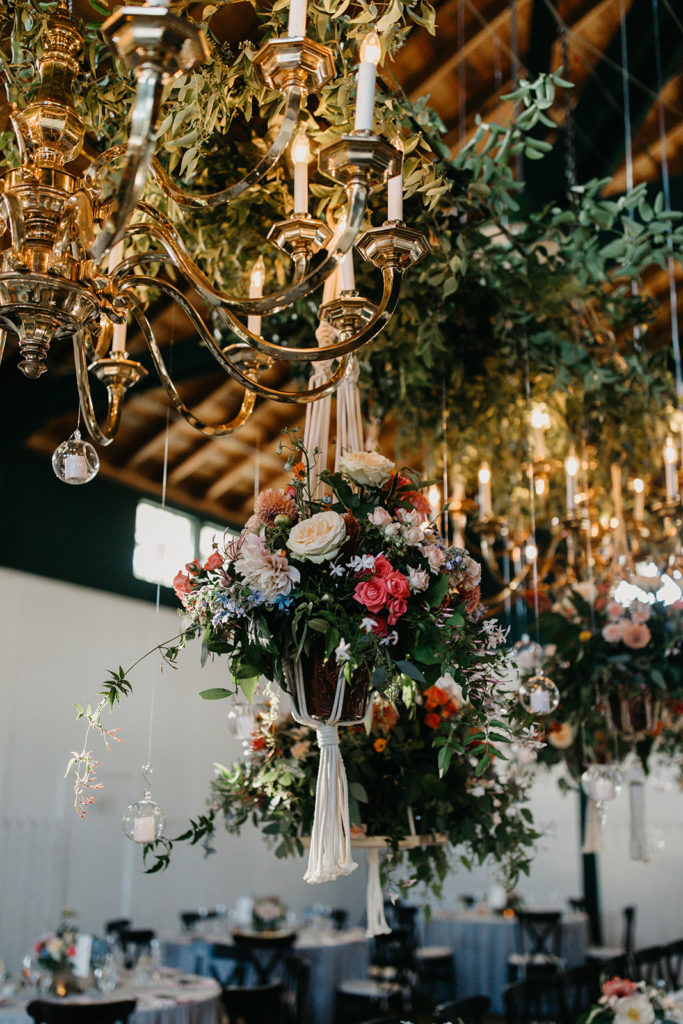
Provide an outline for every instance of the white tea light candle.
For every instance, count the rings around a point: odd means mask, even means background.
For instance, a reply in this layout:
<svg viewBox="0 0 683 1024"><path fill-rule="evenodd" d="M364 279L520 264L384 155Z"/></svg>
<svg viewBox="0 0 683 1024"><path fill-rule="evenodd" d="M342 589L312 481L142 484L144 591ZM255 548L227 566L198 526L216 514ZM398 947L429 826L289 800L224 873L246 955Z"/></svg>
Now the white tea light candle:
<svg viewBox="0 0 683 1024"><path fill-rule="evenodd" d="M306 28L306 19L307 9L306 0L290 0L288 20L288 38L304 37Z"/></svg>
<svg viewBox="0 0 683 1024"><path fill-rule="evenodd" d="M249 298L254 298L261 297L263 293L263 285L265 281L265 264L262 256L259 256L252 269L250 280ZM251 333L259 335L261 330L261 324L262 320L261 316L252 314L248 318L248 328Z"/></svg>
<svg viewBox="0 0 683 1024"><path fill-rule="evenodd" d="M291 152L294 171L294 215L308 213L308 166L310 158L310 145L306 134L302 127L295 137L292 144Z"/></svg>
<svg viewBox="0 0 683 1024"><path fill-rule="evenodd" d="M388 179L388 221L403 221L403 168L401 164L401 170L399 174ZM393 141L393 147L403 154L404 148L401 139L397 136Z"/></svg>
<svg viewBox="0 0 683 1024"><path fill-rule="evenodd" d="M481 464L478 474L479 489L478 493L479 511L479 520L485 520L491 518L492 514L491 479L491 472L487 462Z"/></svg>

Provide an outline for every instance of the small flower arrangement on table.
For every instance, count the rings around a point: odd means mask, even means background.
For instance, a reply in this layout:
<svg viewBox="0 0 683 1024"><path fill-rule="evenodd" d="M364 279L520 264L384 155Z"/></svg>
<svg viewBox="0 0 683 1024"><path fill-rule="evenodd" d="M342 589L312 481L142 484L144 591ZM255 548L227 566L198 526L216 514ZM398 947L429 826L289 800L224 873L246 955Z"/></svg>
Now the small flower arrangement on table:
<svg viewBox="0 0 683 1024"><path fill-rule="evenodd" d="M601 996L597 1004L579 1018L578 1024L652 1024L656 1021L674 1021L678 1019L673 998L644 983L615 977L603 983Z"/></svg>
<svg viewBox="0 0 683 1024"><path fill-rule="evenodd" d="M34 953L37 964L43 969L52 972L67 972L73 969L76 952L75 943L75 935L72 931L63 933L49 934L41 937L35 944Z"/></svg>

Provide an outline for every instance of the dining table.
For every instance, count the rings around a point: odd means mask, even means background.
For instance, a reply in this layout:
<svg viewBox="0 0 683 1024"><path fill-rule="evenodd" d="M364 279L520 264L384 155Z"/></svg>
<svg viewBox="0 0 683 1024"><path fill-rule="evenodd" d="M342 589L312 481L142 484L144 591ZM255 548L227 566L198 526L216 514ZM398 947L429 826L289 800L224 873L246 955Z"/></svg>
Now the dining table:
<svg viewBox="0 0 683 1024"><path fill-rule="evenodd" d="M491 1000L491 1014L504 1015L503 991L508 982L508 957L518 951L518 925L514 916L504 916L475 908L470 910L436 911L424 925L422 939L424 945L450 948L453 954L456 994L458 999L476 995L487 995ZM568 968L584 962L589 942L589 919L586 913L568 913L561 917L561 957Z"/></svg>
<svg viewBox="0 0 683 1024"><path fill-rule="evenodd" d="M95 989L72 995L61 997L20 989L0 1002L0 1024L34 1024L26 1009L27 1005L35 999L49 1001L53 999L63 1005L90 1005L133 999L137 1001L136 1009L130 1018L130 1024L220 1024L221 1018L220 985L212 978L190 975L174 969L161 968L154 977L137 984L131 975L123 979L121 984L109 992L101 992Z"/></svg>
<svg viewBox="0 0 683 1024"><path fill-rule="evenodd" d="M304 928L298 933L292 950L310 962L309 985L303 1014L300 1024L327 1024L334 1019L336 989L341 982L353 978L366 978L368 971L370 948L364 929L328 930L316 928ZM211 966L211 946L215 943L230 946L232 939L228 932L222 938L214 934L189 933L160 939L163 964L207 976Z"/></svg>

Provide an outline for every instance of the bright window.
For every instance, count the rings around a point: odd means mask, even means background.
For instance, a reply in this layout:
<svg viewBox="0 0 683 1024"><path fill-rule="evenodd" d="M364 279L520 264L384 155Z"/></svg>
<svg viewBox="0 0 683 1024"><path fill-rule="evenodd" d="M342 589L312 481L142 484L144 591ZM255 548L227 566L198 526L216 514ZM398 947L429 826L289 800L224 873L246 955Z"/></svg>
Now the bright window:
<svg viewBox="0 0 683 1024"><path fill-rule="evenodd" d="M170 587L176 574L189 562L197 558L203 563L211 553L214 539L221 544L226 528L217 524L202 522L195 516L167 508L150 501L143 500L137 503L133 560L133 573L136 578ZM236 531L228 530L231 535Z"/></svg>

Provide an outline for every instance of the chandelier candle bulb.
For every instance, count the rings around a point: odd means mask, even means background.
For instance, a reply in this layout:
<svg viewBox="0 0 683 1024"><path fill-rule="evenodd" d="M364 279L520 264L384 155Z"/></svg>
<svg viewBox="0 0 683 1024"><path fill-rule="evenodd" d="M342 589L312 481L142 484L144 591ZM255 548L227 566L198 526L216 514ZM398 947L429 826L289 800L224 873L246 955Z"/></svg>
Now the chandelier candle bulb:
<svg viewBox="0 0 683 1024"><path fill-rule="evenodd" d="M263 287L265 280L265 264L262 256L259 257L251 271L250 281L249 298L256 298L261 297L263 293ZM249 315L248 320L248 330L254 334L260 335L262 318L257 315Z"/></svg>
<svg viewBox="0 0 683 1024"><path fill-rule="evenodd" d="M678 459L676 447L672 437L668 436L666 440L663 454L665 474L666 498L667 502L672 502L676 500L678 494L677 473L677 463Z"/></svg>
<svg viewBox="0 0 683 1024"><path fill-rule="evenodd" d="M374 100L376 76L376 68L381 56L381 45L378 35L374 32L370 32L365 38L361 46L360 53L361 60L359 64L354 129L356 131L372 131L374 108Z"/></svg>
<svg viewBox="0 0 683 1024"><path fill-rule="evenodd" d="M139 843L152 843L155 839L155 820L153 816L135 817L133 824L133 841Z"/></svg>
<svg viewBox="0 0 683 1024"><path fill-rule="evenodd" d="M478 474L479 488L478 494L479 508L479 520L485 520L490 519L492 515L491 472L487 462L481 464Z"/></svg>
<svg viewBox="0 0 683 1024"><path fill-rule="evenodd" d="M633 482L634 500L633 514L635 522L642 522L644 515L644 481L639 478L635 478Z"/></svg>
<svg viewBox="0 0 683 1024"><path fill-rule="evenodd" d="M571 451L565 462L566 488L566 497L567 513L571 516L575 514L576 496L576 486L579 467L579 461L574 452Z"/></svg>
<svg viewBox="0 0 683 1024"><path fill-rule="evenodd" d="M307 5L306 0L290 0L288 23L288 38L305 37L306 27Z"/></svg>
<svg viewBox="0 0 683 1024"><path fill-rule="evenodd" d="M341 288L342 291L351 291L355 290L355 277L353 259L353 249L350 249L343 258L338 274L338 278L340 278Z"/></svg>
<svg viewBox="0 0 683 1024"><path fill-rule="evenodd" d="M403 170L401 166L401 173L388 179L388 221L403 221ZM404 148L400 138L396 137L393 141L393 147L403 154Z"/></svg>
<svg viewBox="0 0 683 1024"><path fill-rule="evenodd" d="M294 170L294 214L308 214L308 165L310 158L310 145L305 131L301 129L295 137L292 146L292 159Z"/></svg>
<svg viewBox="0 0 683 1024"><path fill-rule="evenodd" d="M126 349L126 334L127 330L125 322L122 324L115 324L113 328L112 344L111 349L112 353L120 352L124 353ZM108 271L110 275L114 272L116 268L123 260L124 246L124 242L119 240L112 248L109 255Z"/></svg>
<svg viewBox="0 0 683 1024"><path fill-rule="evenodd" d="M548 415L540 408L535 408L532 412L530 420L534 436L534 458L541 461L547 457L547 450L545 440L545 432L548 428L550 424Z"/></svg>

